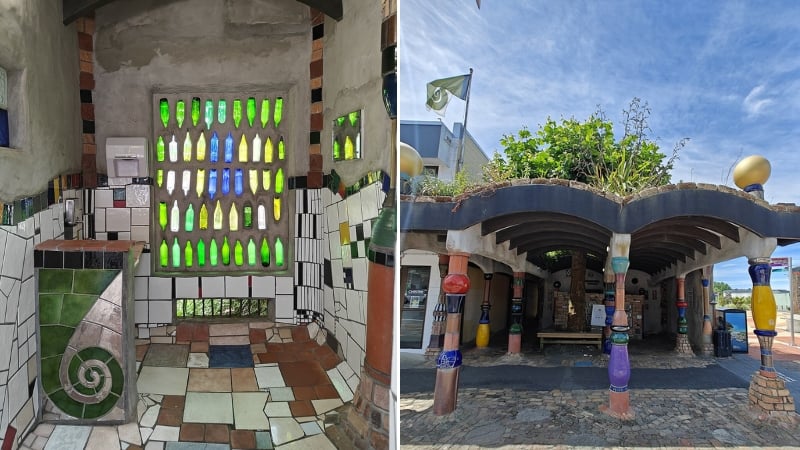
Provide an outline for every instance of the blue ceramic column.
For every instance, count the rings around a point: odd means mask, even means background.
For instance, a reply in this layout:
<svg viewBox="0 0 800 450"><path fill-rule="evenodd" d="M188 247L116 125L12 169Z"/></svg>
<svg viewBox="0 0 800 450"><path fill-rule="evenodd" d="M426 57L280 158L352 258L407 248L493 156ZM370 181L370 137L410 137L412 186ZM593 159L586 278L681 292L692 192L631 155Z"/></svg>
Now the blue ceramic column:
<svg viewBox="0 0 800 450"><path fill-rule="evenodd" d="M685 277L676 277L677 289L677 298L676 305L678 313L678 317L677 338L675 351L679 354L684 355L693 355L692 349L688 339L688 322L686 318L686 311L688 304L685 300Z"/></svg>
<svg viewBox="0 0 800 450"><path fill-rule="evenodd" d="M603 347L603 353L610 354L612 348L611 333L611 327L615 310L615 300L614 283L606 283L605 295L604 300L606 316L605 323Z"/></svg>
<svg viewBox="0 0 800 450"><path fill-rule="evenodd" d="M628 389L628 382L630 378L630 365L627 347L629 339L628 333L630 328L625 310L625 279L630 260L626 257L612 257L612 266L615 276L615 310L611 327L611 350L608 371L610 384L609 393L609 404L601 407L602 411L614 417L627 420L633 418L634 414L630 407L630 399Z"/></svg>

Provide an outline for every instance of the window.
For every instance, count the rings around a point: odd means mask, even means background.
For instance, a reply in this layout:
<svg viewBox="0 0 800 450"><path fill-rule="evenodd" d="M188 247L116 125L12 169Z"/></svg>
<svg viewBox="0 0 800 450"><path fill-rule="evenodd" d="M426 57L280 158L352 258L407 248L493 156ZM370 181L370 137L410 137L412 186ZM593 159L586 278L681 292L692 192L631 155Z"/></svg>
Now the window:
<svg viewBox="0 0 800 450"><path fill-rule="evenodd" d="M426 311L428 300L428 292L431 267L427 266L404 266L401 270L401 284L403 291L400 331L400 348L411 348L418 349L422 347L426 316Z"/></svg>
<svg viewBox="0 0 800 450"><path fill-rule="evenodd" d="M439 166L424 166L423 170L422 175L435 178L438 178Z"/></svg>
<svg viewBox="0 0 800 450"><path fill-rule="evenodd" d="M361 125L362 111L354 111L336 118L333 122L332 152L334 161L344 161L358 159L362 158L361 149Z"/></svg>

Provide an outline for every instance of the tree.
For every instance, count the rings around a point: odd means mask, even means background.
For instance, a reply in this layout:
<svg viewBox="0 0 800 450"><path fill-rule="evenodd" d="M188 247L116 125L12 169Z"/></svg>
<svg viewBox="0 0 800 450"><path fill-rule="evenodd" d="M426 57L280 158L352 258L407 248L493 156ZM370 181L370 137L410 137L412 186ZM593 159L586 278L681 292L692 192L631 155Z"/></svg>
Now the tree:
<svg viewBox="0 0 800 450"><path fill-rule="evenodd" d="M627 109L623 110L622 137L616 141L612 123L600 108L585 121L581 122L573 118L561 119L560 123L550 118L533 134L526 126L516 134L504 135L500 142L504 149L505 158L496 152L484 169L484 180L492 182L515 178L559 178L583 182L620 195L628 195L649 187L669 184L671 180L670 172L681 148L685 146L687 139L683 139L676 143L670 157L661 152L659 145L648 136L651 130L648 124L650 109L647 103L633 97Z"/></svg>
<svg viewBox="0 0 800 450"><path fill-rule="evenodd" d="M719 299L721 299L724 291L728 291L732 289L732 287L728 284L724 282L720 282L716 281L713 284L713 291Z"/></svg>

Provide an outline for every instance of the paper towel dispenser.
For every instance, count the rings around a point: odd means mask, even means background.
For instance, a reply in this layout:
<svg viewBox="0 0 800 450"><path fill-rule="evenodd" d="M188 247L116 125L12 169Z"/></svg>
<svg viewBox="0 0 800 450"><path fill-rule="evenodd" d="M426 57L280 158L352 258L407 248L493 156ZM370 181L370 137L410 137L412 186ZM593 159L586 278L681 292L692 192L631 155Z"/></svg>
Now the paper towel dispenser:
<svg viewBox="0 0 800 450"><path fill-rule="evenodd" d="M106 141L107 174L109 178L130 177L148 177L148 162L147 157L148 153L147 144L147 139L143 137L108 137Z"/></svg>

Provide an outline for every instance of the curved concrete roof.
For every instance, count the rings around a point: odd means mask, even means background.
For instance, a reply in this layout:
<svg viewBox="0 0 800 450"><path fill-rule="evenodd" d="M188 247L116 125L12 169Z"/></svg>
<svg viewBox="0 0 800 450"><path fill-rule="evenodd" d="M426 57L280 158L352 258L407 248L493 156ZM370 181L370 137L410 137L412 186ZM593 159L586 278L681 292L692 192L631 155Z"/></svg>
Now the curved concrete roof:
<svg viewBox="0 0 800 450"><path fill-rule="evenodd" d="M482 236L493 235L497 245L508 243L508 248L520 254L526 253L527 260L540 267L557 271L565 262L554 262L552 257L544 255L554 250L579 250L591 255L587 262L595 270L601 269L606 256L606 248L612 233L631 234L631 268L656 273L679 262L683 263L715 250L737 245L742 235L751 233L760 238L776 238L781 246L800 241L800 208L794 205L772 205L749 194L724 186L689 183L652 188L625 198L597 190L584 184L565 180L533 179L489 187L456 198L402 197L400 208L400 231L405 233L428 232L442 233L448 230L465 230L479 224Z"/></svg>

